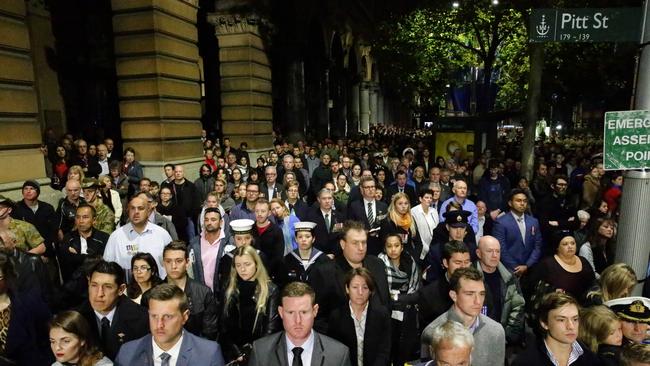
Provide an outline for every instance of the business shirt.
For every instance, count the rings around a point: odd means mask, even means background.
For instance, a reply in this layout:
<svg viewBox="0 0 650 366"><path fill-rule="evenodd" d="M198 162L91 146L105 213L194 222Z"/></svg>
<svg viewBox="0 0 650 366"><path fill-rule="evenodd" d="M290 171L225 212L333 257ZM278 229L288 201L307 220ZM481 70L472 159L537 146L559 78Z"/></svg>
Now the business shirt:
<svg viewBox="0 0 650 366"><path fill-rule="evenodd" d="M222 241L225 237L224 230L220 230L220 236L213 242L211 243L206 239L204 231L200 236L201 254L201 259L203 266L204 284L214 291L214 272L219 259L218 256L220 245L223 245Z"/></svg>
<svg viewBox="0 0 650 366"><path fill-rule="evenodd" d="M180 351L184 335L182 332L180 337L177 341L174 346L167 351L165 351L158 346L155 341L153 336L151 340L152 344L153 358L153 362L154 366L162 366L162 361L161 356L164 352L171 356L169 360L169 366L176 366L180 353Z"/></svg>
<svg viewBox="0 0 650 366"><path fill-rule="evenodd" d="M109 321L109 325L112 324L116 311L116 307L113 307L113 308L108 314L104 315L94 310L93 310L97 318L98 329L102 330L101 329L101 321L104 317L108 319Z"/></svg>
<svg viewBox="0 0 650 366"><path fill-rule="evenodd" d="M301 354L301 358L303 366L311 366L311 363L314 346L315 338L313 328L310 335L306 341L301 346L297 346L293 344L289 338L285 335L286 342L287 346L288 365L292 365L293 361L294 355L292 351L294 347L301 347L303 350Z"/></svg>
<svg viewBox="0 0 650 366"><path fill-rule="evenodd" d="M363 311L360 319L356 319L354 312L350 304L350 314L352 319L355 326L355 331L357 342L357 365L363 365L364 333L365 335L366 322L367 318L368 302Z"/></svg>

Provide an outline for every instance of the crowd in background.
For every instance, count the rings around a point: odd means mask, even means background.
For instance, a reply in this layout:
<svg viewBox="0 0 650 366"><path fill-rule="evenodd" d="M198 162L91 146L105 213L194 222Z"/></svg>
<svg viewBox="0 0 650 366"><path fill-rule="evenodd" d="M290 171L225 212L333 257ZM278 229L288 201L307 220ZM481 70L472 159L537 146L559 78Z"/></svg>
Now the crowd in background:
<svg viewBox="0 0 650 366"><path fill-rule="evenodd" d="M445 335L465 348L472 364L650 365L650 338L650 299L630 295L647 273L637 273L625 263L616 263L616 239L623 185L623 172L603 170L601 142L589 136L556 137L535 143L534 174L530 180L522 175L521 138L501 136L496 148L472 153L462 148L436 156L432 130L378 126L365 136L317 141L288 141L276 135L273 148L252 159L246 141L234 147L228 137L216 141L203 135L203 161L193 182L183 164L165 164L162 182L145 177L133 147L118 151L112 138L97 143L66 135L60 140L48 133L43 151L50 164L51 186L64 195L54 207L38 199L42 187L34 180L25 181L20 202L0 196L0 364L46 365L57 364L100 365L131 364L141 356L133 342L153 336L153 357L164 366L181 363L179 354L162 346L159 314L165 301L177 299L183 318L178 333L218 342L220 354L207 364L276 364L259 360L259 353L274 334L286 334L292 344L287 298L313 295L313 332L344 356L338 364L371 365L401 365L411 361L445 365ZM298 363L306 346L286 357ZM61 341L77 340L74 347Z"/></svg>

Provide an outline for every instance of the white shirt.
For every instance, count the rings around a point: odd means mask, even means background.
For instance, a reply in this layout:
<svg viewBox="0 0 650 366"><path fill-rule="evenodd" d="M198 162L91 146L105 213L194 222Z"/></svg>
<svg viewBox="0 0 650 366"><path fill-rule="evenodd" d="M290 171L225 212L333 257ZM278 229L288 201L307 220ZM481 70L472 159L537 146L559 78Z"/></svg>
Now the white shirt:
<svg viewBox="0 0 650 366"><path fill-rule="evenodd" d="M114 307L108 314L104 315L96 311L94 311L99 323L100 330L101 332L101 320L105 317L108 319L110 324L112 324L114 316L116 311L116 307Z"/></svg>
<svg viewBox="0 0 650 366"><path fill-rule="evenodd" d="M377 215L376 202L375 200L369 201L364 198L363 200L364 204L364 208L366 216L367 218L368 216L368 210L369 204L371 208L372 206L373 214L373 218L375 222L377 219Z"/></svg>
<svg viewBox="0 0 650 366"><path fill-rule="evenodd" d="M267 200L269 200L269 201L274 198L275 198L274 194L275 188L275 184L271 185L273 186L267 186L268 191L267 192Z"/></svg>
<svg viewBox="0 0 650 366"><path fill-rule="evenodd" d="M128 223L113 232L110 236L106 245L103 258L107 261L112 261L116 262L130 274L131 262L131 258L138 252L145 252L151 254L154 258L158 266L160 277L165 278L166 272L162 263L162 257L164 246L170 243L172 239L167 231L152 223L148 222L143 232L139 235L133 228L132 223Z"/></svg>
<svg viewBox="0 0 650 366"><path fill-rule="evenodd" d="M88 246L87 241L84 237L80 235L80 253L78 254L87 254Z"/></svg>
<svg viewBox="0 0 650 366"><path fill-rule="evenodd" d="M514 212L510 211L515 220L519 228L522 239L522 241L525 245L526 234L525 215L517 216Z"/></svg>
<svg viewBox="0 0 650 366"><path fill-rule="evenodd" d="M311 366L311 362L315 340L314 331L312 330L308 338L302 345L298 346L294 345L289 338L285 334L285 338L287 346L287 350L288 364L291 365L293 361L294 355L292 351L294 347L299 347L303 348L301 355L302 362L303 366Z"/></svg>
<svg viewBox="0 0 650 366"><path fill-rule="evenodd" d="M425 214L421 204L416 206L411 209L411 214L415 221L423 246L423 251L422 251L425 256L428 253L430 244L432 240L432 235L433 231L437 226L439 222L439 216L437 210L430 207L427 213Z"/></svg>
<svg viewBox="0 0 650 366"><path fill-rule="evenodd" d="M351 317L355 326L355 333L357 341L357 365L363 365L363 355L364 339L366 323L367 316L368 304L367 303L361 315L361 319L357 319L355 316L354 311L351 305L349 305Z"/></svg>
<svg viewBox="0 0 650 366"><path fill-rule="evenodd" d="M162 350L156 343L152 337L153 362L153 364L156 366L162 365L162 361L160 357L162 353L166 353L170 355L169 364L171 366L176 366L179 356L183 338L184 334L182 333L180 338L179 338L174 346L167 351Z"/></svg>
<svg viewBox="0 0 650 366"><path fill-rule="evenodd" d="M109 175L110 172L109 167L108 158L104 160L98 160L98 162L101 167L102 171L101 171L100 175Z"/></svg>

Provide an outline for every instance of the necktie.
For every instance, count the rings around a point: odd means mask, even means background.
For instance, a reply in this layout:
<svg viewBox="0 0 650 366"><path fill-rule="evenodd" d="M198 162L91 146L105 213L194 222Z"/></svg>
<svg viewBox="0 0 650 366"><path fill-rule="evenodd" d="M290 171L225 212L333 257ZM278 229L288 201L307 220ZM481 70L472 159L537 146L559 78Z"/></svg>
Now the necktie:
<svg viewBox="0 0 650 366"><path fill-rule="evenodd" d="M171 355L165 352L163 352L160 356L161 362L162 360L161 365L164 366L170 366L170 363Z"/></svg>
<svg viewBox="0 0 650 366"><path fill-rule="evenodd" d="M303 361L302 363L301 355L303 351L303 348L299 347L295 347L291 350L294 355L292 366L303 366Z"/></svg>
<svg viewBox="0 0 650 366"><path fill-rule="evenodd" d="M368 210L368 218L369 226L372 227L374 222L374 214L372 204L372 202L368 202L367 204Z"/></svg>
<svg viewBox="0 0 650 366"><path fill-rule="evenodd" d="M329 214L325 214L324 216L326 228L329 234L330 230L330 223Z"/></svg>
<svg viewBox="0 0 650 366"><path fill-rule="evenodd" d="M524 243L525 246L526 233L525 235L525 229L524 216L517 218L518 224L520 231L521 237L522 235L522 240Z"/></svg>
<svg viewBox="0 0 650 366"><path fill-rule="evenodd" d="M107 351L108 347L108 343L110 331L110 322L108 318L104 316L101 320L101 335L102 343L104 347L104 351Z"/></svg>

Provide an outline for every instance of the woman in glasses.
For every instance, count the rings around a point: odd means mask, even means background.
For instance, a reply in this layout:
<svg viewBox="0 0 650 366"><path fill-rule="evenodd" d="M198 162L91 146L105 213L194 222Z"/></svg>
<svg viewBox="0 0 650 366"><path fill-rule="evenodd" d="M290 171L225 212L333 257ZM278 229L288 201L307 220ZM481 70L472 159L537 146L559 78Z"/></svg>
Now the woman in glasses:
<svg viewBox="0 0 650 366"><path fill-rule="evenodd" d="M131 277L127 289L127 296L136 303L141 304L141 300L144 293L162 282L158 272L158 267L152 255L148 253L144 253L140 252L135 254L132 258L131 263Z"/></svg>

